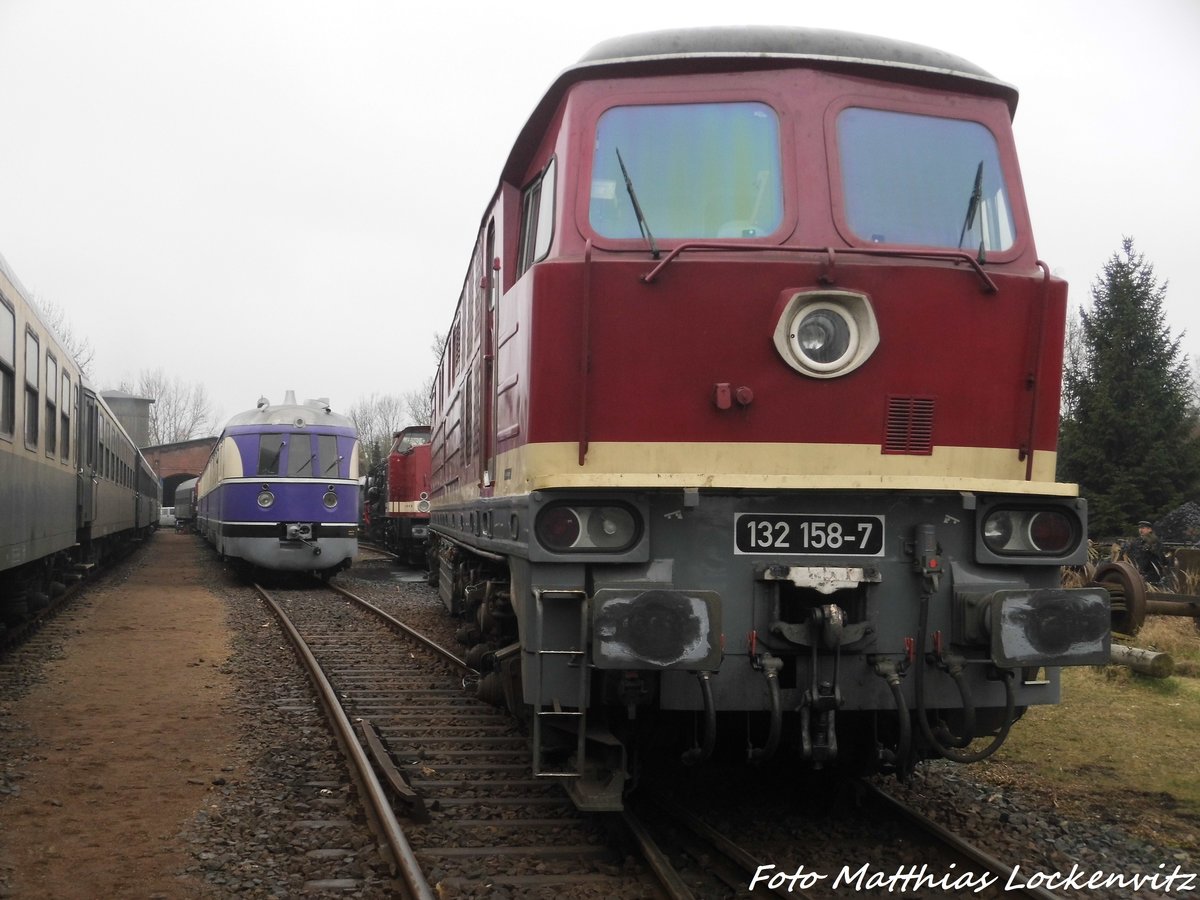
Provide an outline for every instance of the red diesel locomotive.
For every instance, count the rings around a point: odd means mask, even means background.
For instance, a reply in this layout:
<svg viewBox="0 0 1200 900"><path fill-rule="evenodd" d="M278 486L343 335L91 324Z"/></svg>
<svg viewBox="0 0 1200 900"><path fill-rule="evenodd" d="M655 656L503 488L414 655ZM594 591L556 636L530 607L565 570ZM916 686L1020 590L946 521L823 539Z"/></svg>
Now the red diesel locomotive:
<svg viewBox="0 0 1200 900"><path fill-rule="evenodd" d="M1011 129L1018 93L971 63L936 50L875 37L793 28L718 28L656 32L605 41L557 78L520 132L482 221L433 391L432 522L442 602L472 623L462 631L483 674L479 689L530 722L535 775L561 778L581 808L615 809L651 753L695 763L730 747L754 762L785 755L812 765L903 772L924 757L978 760L998 746L1027 706L1059 700L1059 667L1107 660L1110 598L1100 589L1062 590L1059 567L1084 561L1087 509L1075 486L1054 481L1066 287L1037 257Z"/></svg>
<svg viewBox="0 0 1200 900"><path fill-rule="evenodd" d="M370 471L365 488L363 530L367 539L385 548L408 564L425 566L427 558L429 517L430 513L430 426L410 426L394 433L392 446L386 459Z"/></svg>

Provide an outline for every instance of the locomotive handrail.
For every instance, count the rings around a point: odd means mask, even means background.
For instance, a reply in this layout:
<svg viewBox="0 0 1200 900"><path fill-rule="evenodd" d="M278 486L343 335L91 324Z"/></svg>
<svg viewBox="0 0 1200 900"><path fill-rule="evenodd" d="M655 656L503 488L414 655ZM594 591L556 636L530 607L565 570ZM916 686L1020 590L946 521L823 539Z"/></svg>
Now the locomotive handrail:
<svg viewBox="0 0 1200 900"><path fill-rule="evenodd" d="M827 254L831 268L835 254L834 248L801 246L752 244L714 241L686 241L676 246L651 270L640 279L645 283L652 284L664 268L686 250L784 251ZM983 268L979 260L970 253L960 250L935 250L917 251L869 247L839 248L835 253L888 257L932 259L967 262L983 282L983 292L990 294L998 293L998 286Z"/></svg>

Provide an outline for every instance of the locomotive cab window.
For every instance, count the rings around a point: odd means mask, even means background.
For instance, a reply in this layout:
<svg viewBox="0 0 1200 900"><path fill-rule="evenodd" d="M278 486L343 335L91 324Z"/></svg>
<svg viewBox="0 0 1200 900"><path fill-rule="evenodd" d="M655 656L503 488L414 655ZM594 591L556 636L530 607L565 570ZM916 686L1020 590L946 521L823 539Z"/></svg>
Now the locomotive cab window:
<svg viewBox="0 0 1200 900"><path fill-rule="evenodd" d="M520 247L519 273L523 273L533 264L544 258L549 251L553 230L555 182L555 163L552 159L541 174L524 190L522 202L522 235Z"/></svg>
<svg viewBox="0 0 1200 900"><path fill-rule="evenodd" d="M837 117L838 158L841 169L845 222L858 239L869 243L919 245L990 252L1004 252L1015 244L1015 227L996 142L990 130L978 122L873 109L851 107L842 111Z"/></svg>
<svg viewBox="0 0 1200 900"><path fill-rule="evenodd" d="M15 313L5 302L0 302L0 435L12 438L15 427L15 387L16 383L15 340Z"/></svg>
<svg viewBox="0 0 1200 900"><path fill-rule="evenodd" d="M774 109L758 101L614 107L603 113L596 127L589 212L590 227L602 238L641 239L644 228L657 239L754 239L774 233L782 224L783 202L779 124Z"/></svg>

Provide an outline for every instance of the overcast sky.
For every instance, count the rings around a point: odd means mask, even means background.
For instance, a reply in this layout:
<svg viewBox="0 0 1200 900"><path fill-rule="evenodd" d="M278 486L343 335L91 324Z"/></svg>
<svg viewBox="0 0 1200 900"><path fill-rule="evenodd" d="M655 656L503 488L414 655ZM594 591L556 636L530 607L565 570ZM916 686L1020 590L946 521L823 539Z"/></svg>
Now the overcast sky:
<svg viewBox="0 0 1200 900"><path fill-rule="evenodd" d="M265 396L328 397L341 412L373 393L406 394L433 371L432 336L447 329L481 217L517 130L556 75L602 39L668 27L725 24L803 25L861 31L927 44L969 59L1022 92L1014 125L1039 256L1070 282L1074 304L1090 302L1090 286L1127 234L1168 284L1167 317L1191 356L1200 357L1199 229L1186 217L1200 213L1200 0L1040 0L994 4L908 0L726 4L635 0L416 4L359 0L0 0L0 252L35 299L56 303L95 350L93 381L105 388L154 368L206 385L220 422Z"/></svg>

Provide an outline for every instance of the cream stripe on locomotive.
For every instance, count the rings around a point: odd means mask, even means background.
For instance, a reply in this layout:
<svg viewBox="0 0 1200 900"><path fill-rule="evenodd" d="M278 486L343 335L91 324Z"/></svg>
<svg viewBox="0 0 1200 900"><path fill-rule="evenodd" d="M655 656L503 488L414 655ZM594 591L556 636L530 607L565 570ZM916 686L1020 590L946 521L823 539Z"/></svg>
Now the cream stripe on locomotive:
<svg viewBox="0 0 1200 900"><path fill-rule="evenodd" d="M1078 485L1055 482L1056 452L1035 452L1032 480L1025 480L1025 463L1012 448L935 447L930 456L882 455L877 445L752 443L740 445L680 442L590 443L584 467L579 465L577 442L530 444L500 455L493 476L495 496L518 495L543 488L680 488L965 491L972 492L1077 497ZM442 502L468 499L478 494L474 484L449 492Z"/></svg>
<svg viewBox="0 0 1200 900"><path fill-rule="evenodd" d="M418 501L398 502L400 501L389 501L387 505L387 515L394 515L403 514L417 516L417 515L428 516L428 507L423 511L418 508Z"/></svg>

